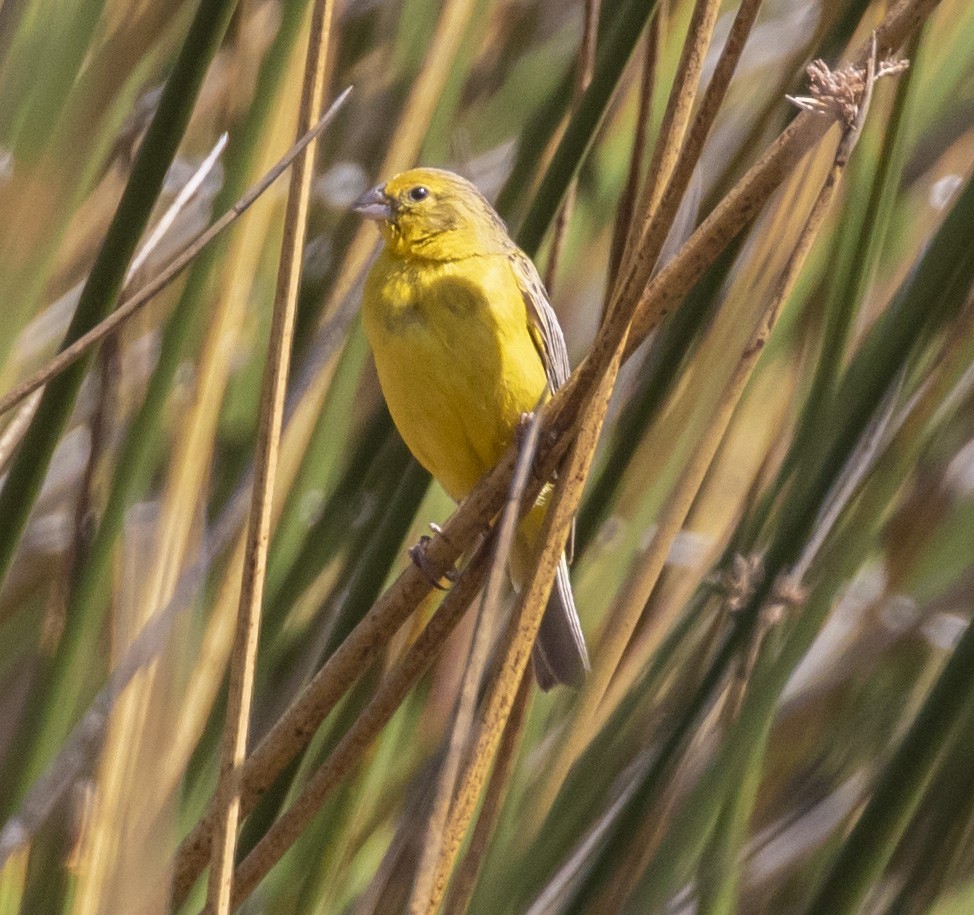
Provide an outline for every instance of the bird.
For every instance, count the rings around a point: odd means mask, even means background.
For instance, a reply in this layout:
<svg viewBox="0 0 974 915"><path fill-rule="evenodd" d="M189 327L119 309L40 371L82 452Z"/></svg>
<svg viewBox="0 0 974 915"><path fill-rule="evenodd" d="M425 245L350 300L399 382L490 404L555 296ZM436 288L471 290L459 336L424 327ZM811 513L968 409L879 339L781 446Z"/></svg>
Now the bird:
<svg viewBox="0 0 974 915"><path fill-rule="evenodd" d="M534 264L511 238L505 224L476 186L457 174L438 168L413 168L362 194L351 210L376 223L384 243L365 280L362 299L362 323L373 354L379 382L393 421L410 451L456 502L461 502L483 476L493 468L510 445L525 417L567 380L570 370L564 336ZM563 553L532 653L532 664L538 684L544 691L561 684L580 689L589 668L587 648L570 583L567 560ZM552 489L548 483L518 524L507 567L516 590L524 583L538 541Z"/></svg>

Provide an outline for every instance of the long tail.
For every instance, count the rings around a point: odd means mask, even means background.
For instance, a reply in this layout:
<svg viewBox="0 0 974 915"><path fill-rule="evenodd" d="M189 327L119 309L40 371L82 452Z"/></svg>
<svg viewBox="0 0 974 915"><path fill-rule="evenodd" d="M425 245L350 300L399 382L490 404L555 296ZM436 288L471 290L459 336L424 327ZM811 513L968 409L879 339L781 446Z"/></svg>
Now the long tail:
<svg viewBox="0 0 974 915"><path fill-rule="evenodd" d="M559 684L580 688L589 669L589 660L586 646L572 592L566 559L562 556L558 568L555 581L542 621L532 655L533 667L540 688L546 691Z"/></svg>
<svg viewBox="0 0 974 915"><path fill-rule="evenodd" d="M559 684L564 684L576 689L580 687L589 668L588 654L570 583L566 558L562 555L549 599L542 621L532 655L534 672L539 685L545 691ZM517 531L510 559L512 581L518 590L525 579L543 524L550 488L545 488L531 511L523 517Z"/></svg>

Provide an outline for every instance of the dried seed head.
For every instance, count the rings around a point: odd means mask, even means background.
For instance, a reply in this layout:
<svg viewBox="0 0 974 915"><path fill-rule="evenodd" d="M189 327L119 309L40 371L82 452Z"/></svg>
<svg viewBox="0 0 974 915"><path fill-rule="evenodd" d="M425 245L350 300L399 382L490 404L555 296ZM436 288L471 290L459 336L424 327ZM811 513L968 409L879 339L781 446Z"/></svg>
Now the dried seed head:
<svg viewBox="0 0 974 915"><path fill-rule="evenodd" d="M757 554L746 556L738 554L733 557L732 567L719 572L712 580L713 585L724 594L724 605L727 611L735 613L747 604L764 575L762 557Z"/></svg>
<svg viewBox="0 0 974 915"><path fill-rule="evenodd" d="M786 97L801 109L834 117L849 128L854 124L858 115L860 103L866 87L868 68L846 65L834 71L823 61L819 59L812 62L807 68L810 96ZM903 72L909 65L908 60L888 60L879 64L876 70L875 79Z"/></svg>

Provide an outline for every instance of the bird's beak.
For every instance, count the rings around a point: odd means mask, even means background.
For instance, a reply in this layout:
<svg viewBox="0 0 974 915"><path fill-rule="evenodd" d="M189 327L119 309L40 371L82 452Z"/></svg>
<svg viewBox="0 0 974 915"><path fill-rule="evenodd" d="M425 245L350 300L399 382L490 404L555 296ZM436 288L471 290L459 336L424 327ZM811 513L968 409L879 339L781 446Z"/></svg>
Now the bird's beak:
<svg viewBox="0 0 974 915"><path fill-rule="evenodd" d="M388 220L392 218L392 211L391 202L384 192L384 184L373 188L361 196L351 207L352 211L372 220Z"/></svg>

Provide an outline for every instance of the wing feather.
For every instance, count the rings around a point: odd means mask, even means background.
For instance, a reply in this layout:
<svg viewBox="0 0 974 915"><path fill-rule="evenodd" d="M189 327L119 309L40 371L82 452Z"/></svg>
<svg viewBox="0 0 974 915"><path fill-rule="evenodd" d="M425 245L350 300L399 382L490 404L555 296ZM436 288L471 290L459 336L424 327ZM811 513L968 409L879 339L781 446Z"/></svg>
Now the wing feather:
<svg viewBox="0 0 974 915"><path fill-rule="evenodd" d="M558 390L567 380L570 374L570 367L565 339L556 315L549 302L545 288L534 265L524 253L517 249L511 256L512 265L525 301L532 334L543 362L549 385L552 391Z"/></svg>
<svg viewBox="0 0 974 915"><path fill-rule="evenodd" d="M533 262L518 248L511 253L512 266L524 299L533 340L542 360L550 389L553 393L565 384L571 372L565 338L556 314L551 306L543 283ZM566 546L566 555L569 562L573 559L574 550L575 526L573 522Z"/></svg>

